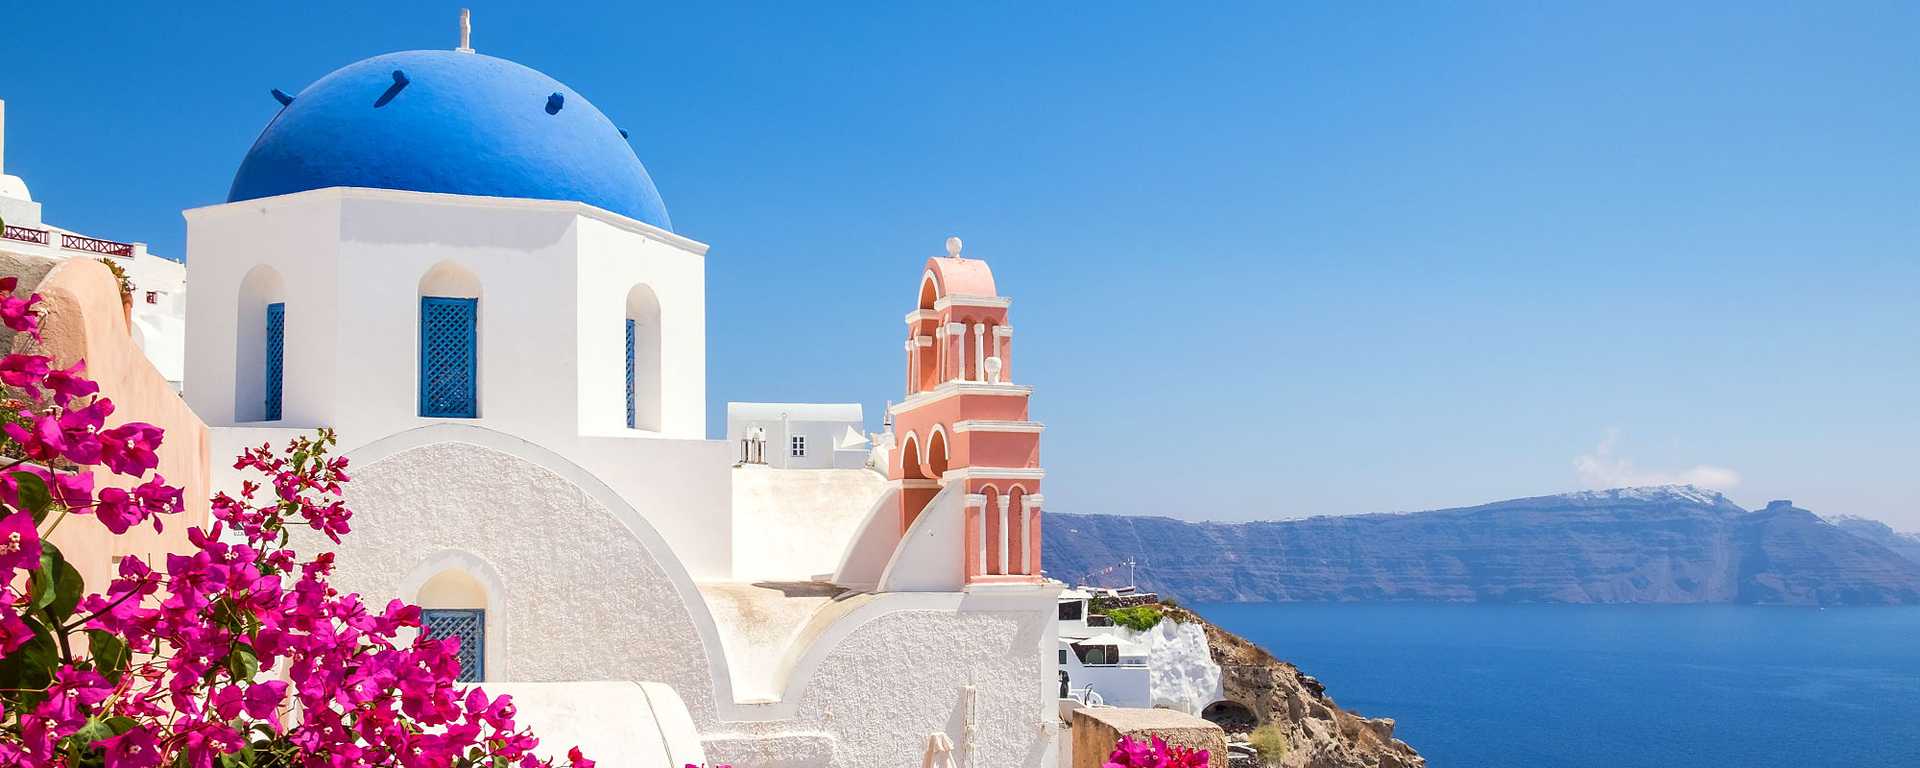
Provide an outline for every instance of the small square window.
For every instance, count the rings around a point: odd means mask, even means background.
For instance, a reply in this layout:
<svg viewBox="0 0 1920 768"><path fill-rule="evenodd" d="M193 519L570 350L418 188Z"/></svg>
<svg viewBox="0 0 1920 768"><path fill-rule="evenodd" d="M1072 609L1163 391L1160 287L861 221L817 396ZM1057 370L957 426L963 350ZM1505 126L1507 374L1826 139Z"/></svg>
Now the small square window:
<svg viewBox="0 0 1920 768"><path fill-rule="evenodd" d="M1058 649L1058 664L1069 664L1068 650L1064 648Z"/></svg>
<svg viewBox="0 0 1920 768"><path fill-rule="evenodd" d="M149 304L157 304L158 296L158 291L147 291L145 294L145 301Z"/></svg>
<svg viewBox="0 0 1920 768"><path fill-rule="evenodd" d="M806 457L806 450L805 437L796 435L790 438L790 457Z"/></svg>

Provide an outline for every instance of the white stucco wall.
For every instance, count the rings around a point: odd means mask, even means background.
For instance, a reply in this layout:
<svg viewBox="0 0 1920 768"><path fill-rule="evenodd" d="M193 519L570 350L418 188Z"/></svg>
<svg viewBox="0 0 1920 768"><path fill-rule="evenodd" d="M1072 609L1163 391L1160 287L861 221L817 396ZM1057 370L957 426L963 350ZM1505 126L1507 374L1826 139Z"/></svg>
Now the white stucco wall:
<svg viewBox="0 0 1920 768"><path fill-rule="evenodd" d="M453 263L479 279L478 420L489 427L545 442L549 436L625 433L624 319L628 290L643 281L657 293L663 316L664 423L659 436L704 439L704 245L579 204L374 190L327 189L187 211L192 291L188 301L188 323L195 329L187 351L192 404L214 426L234 423L233 379L237 290L243 275L260 263L277 268L290 287L287 303L285 422L297 425L332 425L343 433L384 435L435 421L418 415L418 321L421 278L438 264Z"/></svg>
<svg viewBox="0 0 1920 768"><path fill-rule="evenodd" d="M929 502L903 535L881 575L879 588L883 591L945 592L959 590L964 583L965 526L964 509L966 496L962 483L952 483L943 487Z"/></svg>
<svg viewBox="0 0 1920 768"><path fill-rule="evenodd" d="M187 399L211 427L333 427L347 451L395 433L441 423L475 423L538 443L604 477L663 533L699 579L731 576L730 486L725 445L704 439L704 245L577 203L354 189L326 189L187 211L192 292L188 298ZM419 306L423 275L446 263L456 265L479 284L477 419L441 419L418 416ZM662 430L626 430L624 321L628 291L641 282L657 294L662 316ZM236 414L259 418L262 310L253 301L241 323L241 284L249 272L262 265L275 269L286 288L283 418L275 422L240 421Z"/></svg>
<svg viewBox="0 0 1920 768"><path fill-rule="evenodd" d="M625 324L628 294L636 284L649 285L657 299L661 317L661 436L689 439L706 438L705 385L705 246L695 249L640 235L601 219L578 216L576 227L578 250L577 270L571 274L578 303L575 357L578 365L578 431L588 435L625 433ZM637 361L636 376L647 376L648 363Z"/></svg>
<svg viewBox="0 0 1920 768"><path fill-rule="evenodd" d="M1224 698L1221 669L1212 657L1203 625L1166 620L1144 633L1128 632L1131 637L1150 646L1149 659L1151 706L1175 709L1198 717L1207 705Z"/></svg>
<svg viewBox="0 0 1920 768"><path fill-rule="evenodd" d="M578 747L586 757L610 768L673 768L707 764L706 755L681 698L665 684L604 681L551 683L494 683L481 686L490 695L510 695L514 702L516 725L532 729L541 742L534 753L558 764L566 764L569 749Z"/></svg>
<svg viewBox="0 0 1920 768"><path fill-rule="evenodd" d="M887 767L918 763L928 733L940 731L965 744L964 689L973 685L979 727L974 737L975 766L1053 766L1054 611L1057 586L875 596L838 618L792 654L779 700L758 704L735 703L712 620L689 575L674 559L664 540L608 486L552 452L485 430L447 426L381 441L352 454L356 469L347 494L355 530L338 549L337 583L378 604L425 583L435 569L465 562L500 596L489 607L488 678L519 681L652 680L668 683L684 698L711 761L741 765ZM307 550L322 544L306 534L297 543Z"/></svg>
<svg viewBox="0 0 1920 768"><path fill-rule="evenodd" d="M841 556L875 502L888 491L888 481L879 473L866 469L781 469L751 465L732 468L733 544L734 580L809 580L818 575L831 574L839 567Z"/></svg>

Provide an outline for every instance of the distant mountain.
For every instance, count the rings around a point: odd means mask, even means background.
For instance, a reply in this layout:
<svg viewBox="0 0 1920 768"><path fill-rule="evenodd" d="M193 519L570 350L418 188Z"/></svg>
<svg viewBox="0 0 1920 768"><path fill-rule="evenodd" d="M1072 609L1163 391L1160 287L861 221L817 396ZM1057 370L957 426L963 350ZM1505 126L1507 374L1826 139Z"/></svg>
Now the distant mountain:
<svg viewBox="0 0 1920 768"><path fill-rule="evenodd" d="M1122 560L1136 559L1139 586L1190 601L1456 601L1609 603L1920 604L1920 563L1784 501L1749 512L1717 493L1688 485L1562 494L1427 512L1346 516L1249 523L1189 522L1157 517L1049 513L1045 521L1046 570L1056 578L1109 584L1126 579Z"/></svg>
<svg viewBox="0 0 1920 768"><path fill-rule="evenodd" d="M1854 516L1843 516L1827 517L1827 521L1850 533L1882 545L1916 563L1920 563L1920 533L1902 532L1896 531L1886 524L1878 521Z"/></svg>

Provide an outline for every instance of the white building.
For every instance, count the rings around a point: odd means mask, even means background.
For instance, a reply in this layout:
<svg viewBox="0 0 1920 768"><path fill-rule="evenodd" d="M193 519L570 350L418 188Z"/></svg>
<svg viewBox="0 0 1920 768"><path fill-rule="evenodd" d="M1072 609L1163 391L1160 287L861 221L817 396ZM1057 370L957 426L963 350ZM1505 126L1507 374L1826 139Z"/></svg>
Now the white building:
<svg viewBox="0 0 1920 768"><path fill-rule="evenodd" d="M193 291L187 307L186 398L212 428L212 455L332 426L355 470L347 492L354 532L338 550L336 582L377 602L396 596L424 606L429 631L463 637L468 679L530 683L650 681L676 691L710 760L746 766L894 766L919 763L929 746L949 741L975 767L1054 765L1055 599L1060 585L1039 578L1037 538L1024 571L977 576L963 564L984 545L962 523L981 507L943 479L892 480L867 467L858 407L737 404L725 440L705 439L706 244L676 233L648 175L616 125L581 96L539 71L462 49L381 55L334 71L285 101L240 165L227 203L186 211ZM740 435L763 432L780 464L740 466ZM937 494L924 513L902 517L902 491ZM920 276L917 261L902 259L903 300ZM997 382L970 384L969 392L1017 391ZM1004 470L1039 479L1037 463ZM241 477L216 475L215 486L233 487ZM1037 532L1039 495L1027 507Z"/></svg>
<svg viewBox="0 0 1920 768"><path fill-rule="evenodd" d="M1065 590L1058 598L1057 660L1067 692L1066 696L1084 704L1127 707L1151 707L1153 703L1148 659L1151 645L1132 637L1106 617L1091 613L1090 602L1094 595L1084 589Z"/></svg>
<svg viewBox="0 0 1920 768"><path fill-rule="evenodd" d="M162 375L178 390L183 377L185 292L185 267L180 262L151 254L144 243L126 243L91 237L46 223L42 216L42 203L34 200L24 179L5 173L5 102L0 100L0 222L0 251L55 258L91 258L108 260L126 272L133 286L130 309L132 337Z"/></svg>
<svg viewBox="0 0 1920 768"><path fill-rule="evenodd" d="M1084 705L1176 709L1199 717L1224 699L1222 671L1212 657L1204 626L1167 619L1142 632L1116 625L1109 617L1093 613L1092 600L1134 593L1131 588L1118 590L1081 587L1063 591L1058 599L1058 660L1065 697Z"/></svg>
<svg viewBox="0 0 1920 768"><path fill-rule="evenodd" d="M854 469L869 466L872 442L865 436L863 410L860 404L730 403L727 407L727 441L736 447L736 462L744 464L760 464L783 469Z"/></svg>

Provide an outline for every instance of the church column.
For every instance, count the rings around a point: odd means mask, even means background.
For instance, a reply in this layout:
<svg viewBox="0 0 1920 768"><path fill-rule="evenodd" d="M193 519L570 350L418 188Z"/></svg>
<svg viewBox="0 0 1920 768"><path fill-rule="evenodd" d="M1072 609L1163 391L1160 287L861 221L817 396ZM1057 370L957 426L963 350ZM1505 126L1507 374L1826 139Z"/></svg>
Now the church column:
<svg viewBox="0 0 1920 768"><path fill-rule="evenodd" d="M1013 331L1012 327L1007 325L1001 325L994 328L994 334L996 341L996 354L1001 362L1001 368L1000 379L1002 383L1012 384L1010 357L1011 338Z"/></svg>
<svg viewBox="0 0 1920 768"><path fill-rule="evenodd" d="M986 503L986 496L982 494L967 494L964 498L965 513L963 542L965 562L964 569L965 582L971 582L986 572L985 554L986 544L984 528L986 518L982 513Z"/></svg>
<svg viewBox="0 0 1920 768"><path fill-rule="evenodd" d="M907 379L905 391L910 395L917 391L916 381L918 372L917 360L913 338L911 336L904 342L903 349L908 354Z"/></svg>
<svg viewBox="0 0 1920 768"><path fill-rule="evenodd" d="M998 556L999 572L1005 574L1015 572L1009 557L1010 553L1008 544L1011 531L1009 527L1009 517L1011 494L1000 494L997 499L999 529L1000 535L995 537L993 544L998 550Z"/></svg>
<svg viewBox="0 0 1920 768"><path fill-rule="evenodd" d="M944 380L950 381L963 379L965 371L964 366L964 335L966 326L962 323L955 322L946 324L948 339L948 349L946 358L948 365L947 375Z"/></svg>
<svg viewBox="0 0 1920 768"><path fill-rule="evenodd" d="M986 326L976 322L973 326L973 348L974 356L972 381L984 381L985 334Z"/></svg>
<svg viewBox="0 0 1920 768"><path fill-rule="evenodd" d="M1036 493L1023 495L1024 518L1026 539L1024 543L1027 553L1027 557L1024 563L1024 573L1037 576L1041 574L1042 536L1041 508L1044 501L1043 495Z"/></svg>

